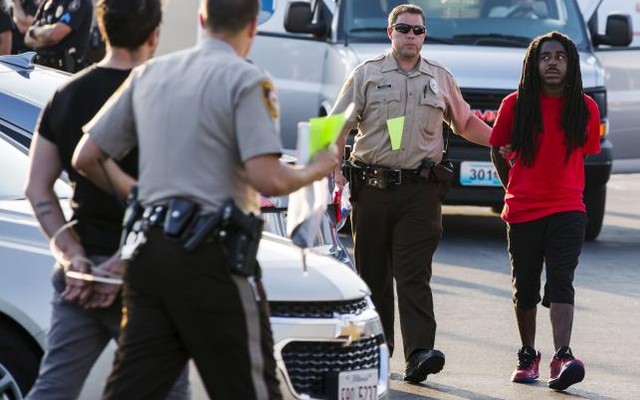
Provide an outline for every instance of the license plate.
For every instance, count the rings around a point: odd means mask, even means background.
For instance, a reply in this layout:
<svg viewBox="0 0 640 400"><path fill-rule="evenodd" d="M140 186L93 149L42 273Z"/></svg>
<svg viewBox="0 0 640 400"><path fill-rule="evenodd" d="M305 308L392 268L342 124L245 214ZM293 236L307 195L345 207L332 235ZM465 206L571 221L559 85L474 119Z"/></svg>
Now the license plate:
<svg viewBox="0 0 640 400"><path fill-rule="evenodd" d="M340 372L338 378L338 400L377 400L377 388L378 376L376 369L365 369L367 370L348 371Z"/></svg>
<svg viewBox="0 0 640 400"><path fill-rule="evenodd" d="M462 161L460 167L460 184L466 186L485 186L500 187L501 185L498 175L492 163L490 162Z"/></svg>

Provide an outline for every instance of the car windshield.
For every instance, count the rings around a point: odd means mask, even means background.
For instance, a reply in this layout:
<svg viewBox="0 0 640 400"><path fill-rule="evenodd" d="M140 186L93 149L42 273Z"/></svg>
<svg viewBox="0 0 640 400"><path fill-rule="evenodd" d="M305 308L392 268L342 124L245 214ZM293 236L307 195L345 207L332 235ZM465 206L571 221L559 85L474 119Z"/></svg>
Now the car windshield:
<svg viewBox="0 0 640 400"><path fill-rule="evenodd" d="M0 200L11 200L24 198L24 192L29 166L29 159L25 149L23 149L20 145L11 143L4 135L0 134L0 170L4 172L0 181ZM55 186L55 190L60 198L66 198L70 197L71 191L70 187L62 181L58 180Z"/></svg>
<svg viewBox="0 0 640 400"><path fill-rule="evenodd" d="M569 36L577 45L580 50L586 49L588 45L579 10L574 0L421 0L415 1L393 0L342 0L339 36L350 42L389 42L386 31L388 13L394 7L400 4L409 3L419 5L426 14L427 42L458 45L526 47L532 38L550 31L557 30Z"/></svg>

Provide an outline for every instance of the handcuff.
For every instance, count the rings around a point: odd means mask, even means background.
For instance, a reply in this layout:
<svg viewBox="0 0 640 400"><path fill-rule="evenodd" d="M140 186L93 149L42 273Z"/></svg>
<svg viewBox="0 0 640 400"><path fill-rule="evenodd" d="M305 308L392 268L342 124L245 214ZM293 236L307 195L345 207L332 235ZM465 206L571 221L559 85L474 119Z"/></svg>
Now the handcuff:
<svg viewBox="0 0 640 400"><path fill-rule="evenodd" d="M49 248L56 261L62 266L66 277L85 281L117 285L122 285L124 280L120 277L95 265L93 261L86 257L82 256L78 256L74 257L70 260L66 259L56 246L55 242L58 236L68 229L72 227L78 223L77 219L63 224L52 236L49 240ZM86 262L90 267L91 272L97 272L102 275L97 275L90 273L69 270L69 265L75 261Z"/></svg>

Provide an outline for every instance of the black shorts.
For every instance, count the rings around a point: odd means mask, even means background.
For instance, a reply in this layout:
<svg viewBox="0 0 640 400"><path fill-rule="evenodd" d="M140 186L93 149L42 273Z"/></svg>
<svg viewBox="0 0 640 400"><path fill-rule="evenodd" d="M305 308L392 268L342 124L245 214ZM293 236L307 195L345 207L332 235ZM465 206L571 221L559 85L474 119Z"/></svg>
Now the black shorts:
<svg viewBox="0 0 640 400"><path fill-rule="evenodd" d="M537 220L524 223L508 224L507 230L509 255L512 271L513 301L518 309L527 310L536 306L541 301L540 294L541 276L543 263L546 267L546 280L542 302L543 306L549 307L550 303L559 303L574 304L574 296L573 279L584 240L586 221L585 213L578 211L556 213Z"/></svg>

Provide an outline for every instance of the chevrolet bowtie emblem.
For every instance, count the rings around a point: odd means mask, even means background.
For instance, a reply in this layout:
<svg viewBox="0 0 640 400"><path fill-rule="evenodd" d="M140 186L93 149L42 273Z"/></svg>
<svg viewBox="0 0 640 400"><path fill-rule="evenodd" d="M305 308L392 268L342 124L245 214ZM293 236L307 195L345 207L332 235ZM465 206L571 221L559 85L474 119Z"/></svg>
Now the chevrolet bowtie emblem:
<svg viewBox="0 0 640 400"><path fill-rule="evenodd" d="M353 341L358 341L364 333L364 324L357 324L352 321L349 321L342 326L340 330L339 337L347 339L346 346L350 346Z"/></svg>

